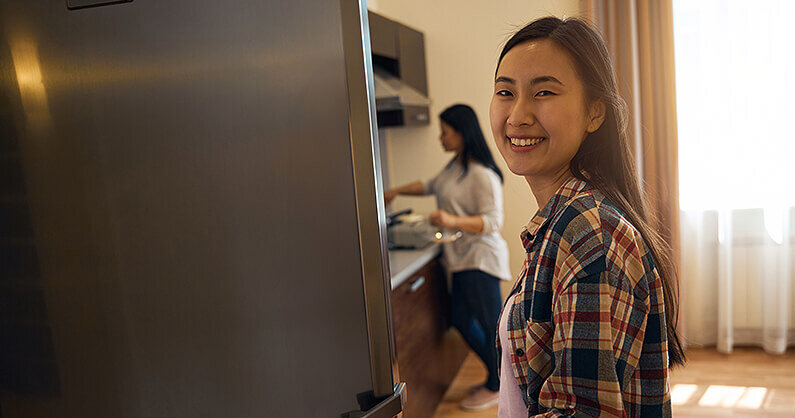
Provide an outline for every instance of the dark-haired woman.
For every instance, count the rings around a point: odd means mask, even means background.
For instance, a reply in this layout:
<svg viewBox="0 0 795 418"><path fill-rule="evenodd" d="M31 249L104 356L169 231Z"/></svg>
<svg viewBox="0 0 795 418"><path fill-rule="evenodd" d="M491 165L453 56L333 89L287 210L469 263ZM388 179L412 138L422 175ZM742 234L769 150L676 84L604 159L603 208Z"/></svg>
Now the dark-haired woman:
<svg viewBox="0 0 795 418"><path fill-rule="evenodd" d="M461 408L473 410L487 408L497 403L499 395L499 380L495 342L498 317L502 302L499 284L501 280L510 280L507 246L499 232L503 222L502 176L489 150L475 113L471 107L457 103L440 114L441 135L440 140L445 151L456 153L451 161L434 177L424 182L418 181L386 191L385 195L387 204L398 195L435 195L439 209L428 217L435 226L462 230L464 236L453 242L443 244L443 263L452 276L452 292L451 299L452 321L467 343L483 362L488 370L488 377L485 383L474 388L469 396L462 401Z"/></svg>
<svg viewBox="0 0 795 418"><path fill-rule="evenodd" d="M495 142L510 170L526 179L540 209L520 234L528 256L500 317L498 346L501 365L500 417L555 416L621 416L646 417L671 416L668 365L684 364L684 353L676 333L675 273L669 260L670 249L651 226L627 140L625 106L617 92L616 81L608 53L601 36L581 20L549 17L534 21L515 33L504 46L497 65L490 115Z"/></svg>

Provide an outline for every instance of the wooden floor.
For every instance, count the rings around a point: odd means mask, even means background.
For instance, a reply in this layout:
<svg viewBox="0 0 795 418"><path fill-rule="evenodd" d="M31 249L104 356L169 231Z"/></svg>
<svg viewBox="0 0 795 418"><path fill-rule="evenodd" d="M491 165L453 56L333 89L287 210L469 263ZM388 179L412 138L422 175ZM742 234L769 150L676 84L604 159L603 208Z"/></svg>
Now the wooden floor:
<svg viewBox="0 0 795 418"><path fill-rule="evenodd" d="M671 377L673 412L675 417L795 417L795 350L790 350L786 355L775 356L764 353L761 349L740 348L730 355L721 354L712 349L691 349L688 353L689 361L686 367L672 370ZM485 381L486 371L482 364L471 352L433 417L440 418L457 417L474 418L487 417L492 418L497 416L497 407L475 412L469 412L459 409L458 404L468 393L469 386Z"/></svg>

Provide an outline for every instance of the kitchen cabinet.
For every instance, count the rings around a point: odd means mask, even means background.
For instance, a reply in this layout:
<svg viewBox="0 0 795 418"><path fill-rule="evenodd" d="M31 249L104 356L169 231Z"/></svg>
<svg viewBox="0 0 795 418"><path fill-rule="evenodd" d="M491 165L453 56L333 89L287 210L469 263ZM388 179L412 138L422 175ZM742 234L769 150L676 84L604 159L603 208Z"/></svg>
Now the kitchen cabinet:
<svg viewBox="0 0 795 418"><path fill-rule="evenodd" d="M374 66L385 70L425 96L428 96L424 38L423 33L371 11L368 14L372 56Z"/></svg>
<svg viewBox="0 0 795 418"><path fill-rule="evenodd" d="M420 268L393 290L392 299L396 346L400 379L406 383L406 405L404 409L406 418L431 417L461 366L469 350L460 335L450 326L449 315L449 300L445 275L437 257Z"/></svg>
<svg viewBox="0 0 795 418"><path fill-rule="evenodd" d="M395 22L374 12L369 12L368 15L371 44L371 52L376 55L396 60L398 57L398 34L397 30L398 24Z"/></svg>
<svg viewBox="0 0 795 418"><path fill-rule="evenodd" d="M424 44L424 38L422 33L406 26L397 24L398 46L398 55L399 75L402 81L408 85L414 88L424 95L428 97L428 89L426 75L426 68Z"/></svg>

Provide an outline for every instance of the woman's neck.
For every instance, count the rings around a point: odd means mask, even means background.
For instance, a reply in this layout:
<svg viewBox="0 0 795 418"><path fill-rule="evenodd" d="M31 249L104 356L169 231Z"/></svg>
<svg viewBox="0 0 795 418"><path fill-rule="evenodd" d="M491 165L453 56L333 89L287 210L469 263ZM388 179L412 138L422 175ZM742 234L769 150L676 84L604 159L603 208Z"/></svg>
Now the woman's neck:
<svg viewBox="0 0 795 418"><path fill-rule="evenodd" d="M455 154L455 161L458 163L463 165L464 160L462 155L460 152ZM474 162L476 161L473 156L469 156L467 159L467 162Z"/></svg>
<svg viewBox="0 0 795 418"><path fill-rule="evenodd" d="M524 176L529 185L538 205L539 209L544 208L547 203L564 183L574 176L566 166L566 169L550 176Z"/></svg>

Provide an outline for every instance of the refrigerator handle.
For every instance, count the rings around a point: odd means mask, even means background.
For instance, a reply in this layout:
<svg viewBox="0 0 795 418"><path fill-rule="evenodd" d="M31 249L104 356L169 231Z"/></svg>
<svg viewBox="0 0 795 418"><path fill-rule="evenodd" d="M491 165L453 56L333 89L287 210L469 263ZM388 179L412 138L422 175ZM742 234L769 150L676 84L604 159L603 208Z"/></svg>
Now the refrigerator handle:
<svg viewBox="0 0 795 418"><path fill-rule="evenodd" d="M406 382L400 382L395 384L393 394L366 411L354 411L343 414L343 418L391 418L402 412L404 403L403 394L405 390Z"/></svg>

